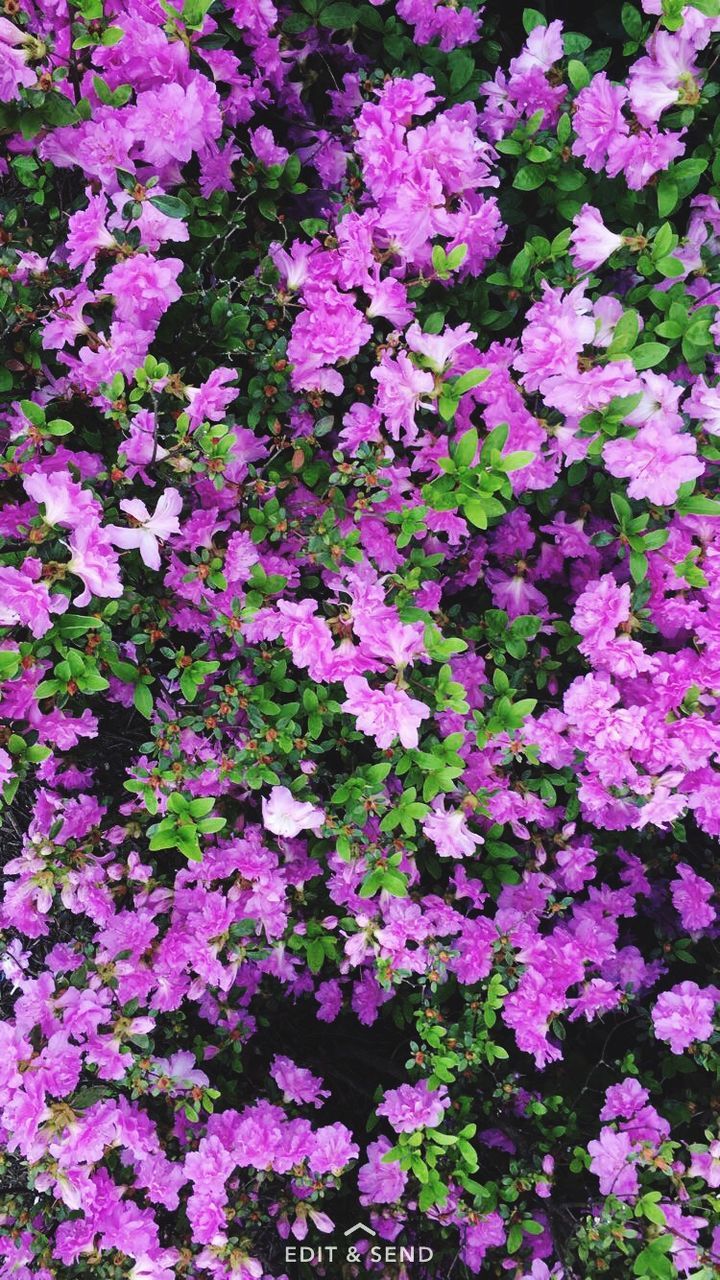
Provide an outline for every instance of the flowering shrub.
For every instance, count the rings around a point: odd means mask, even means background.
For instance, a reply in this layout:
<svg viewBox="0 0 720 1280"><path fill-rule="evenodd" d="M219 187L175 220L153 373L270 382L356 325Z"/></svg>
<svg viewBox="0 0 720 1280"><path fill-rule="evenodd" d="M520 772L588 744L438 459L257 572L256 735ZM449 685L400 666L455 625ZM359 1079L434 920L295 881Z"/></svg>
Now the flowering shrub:
<svg viewBox="0 0 720 1280"><path fill-rule="evenodd" d="M286 1262L286 1243L318 1242L364 1218L382 1241L431 1247L412 1274L582 1280L593 1276L712 1279L720 1266L717 837L720 832L720 503L714 495L720 451L720 120L717 103L719 0L646 0L587 15L587 34L539 11L465 1L79 0L6 0L0 31L2 411L0 782L5 807L0 972L0 1273L7 1277L254 1280L340 1272ZM404 1275L358 1240L355 1274Z"/></svg>

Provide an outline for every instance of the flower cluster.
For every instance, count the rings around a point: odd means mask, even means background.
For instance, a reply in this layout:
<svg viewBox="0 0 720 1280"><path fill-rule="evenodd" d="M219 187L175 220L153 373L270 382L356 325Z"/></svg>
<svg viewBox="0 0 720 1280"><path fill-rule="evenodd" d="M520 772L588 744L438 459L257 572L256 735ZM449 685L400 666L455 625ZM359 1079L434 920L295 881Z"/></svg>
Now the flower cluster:
<svg viewBox="0 0 720 1280"><path fill-rule="evenodd" d="M0 790L5 820L0 903L0 1274L31 1280L97 1275L103 1280L286 1280L287 1246L344 1231L362 1216L387 1245L433 1244L417 1280L508 1274L519 1280L581 1280L599 1274L711 1280L719 1268L717 1078L720 1067L717 846L720 829L720 357L720 119L716 79L720 0L652 0L622 5L606 48L601 15L580 32L538 10L451 0L213 0L75 0L66 17L52 0L13 0L0 20L0 317L5 338L0 366ZM358 1255L367 1274L389 1275L366 1241Z"/></svg>

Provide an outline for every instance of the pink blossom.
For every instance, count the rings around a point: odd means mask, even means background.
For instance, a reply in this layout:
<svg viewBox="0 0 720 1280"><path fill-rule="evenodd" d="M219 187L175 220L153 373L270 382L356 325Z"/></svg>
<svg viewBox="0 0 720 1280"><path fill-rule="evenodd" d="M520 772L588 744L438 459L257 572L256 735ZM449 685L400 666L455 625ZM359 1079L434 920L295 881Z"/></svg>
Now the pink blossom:
<svg viewBox="0 0 720 1280"><path fill-rule="evenodd" d="M576 99L573 121L576 137L572 149L574 155L584 157L588 168L598 173L605 164L610 146L618 138L627 136L629 128L621 110L628 97L627 90L622 86L614 84L609 80L605 72L601 71L593 77L588 85L581 90Z"/></svg>
<svg viewBox="0 0 720 1280"><path fill-rule="evenodd" d="M422 828L424 833L435 845L438 854L442 857L456 857L473 856L476 847L484 843L483 837L472 832L468 826L465 813L460 809L445 811L443 800L436 800L433 805L433 811L423 820Z"/></svg>
<svg viewBox="0 0 720 1280"><path fill-rule="evenodd" d="M669 505L674 502L681 485L702 475L704 471L704 463L697 456L697 446L693 437L685 433L675 433L660 422L651 422L641 428L633 439L620 438L606 443L603 452L606 465L611 475L629 478L628 495L633 498L645 498L660 505Z"/></svg>
<svg viewBox="0 0 720 1280"><path fill-rule="evenodd" d="M412 1132L417 1129L426 1127L435 1129L442 1121L445 1110L450 1104L446 1088L443 1084L434 1090L430 1089L424 1079L416 1085L404 1084L393 1090L386 1091L383 1100L377 1107L377 1114L386 1117L396 1132Z"/></svg>
<svg viewBox="0 0 720 1280"><path fill-rule="evenodd" d="M220 134L222 125L217 92L208 80L196 73L184 87L176 83L169 83L139 94L132 121L135 134L142 145L147 162L162 166L173 160L184 163Z"/></svg>
<svg viewBox="0 0 720 1280"><path fill-rule="evenodd" d="M0 567L0 626L12 626L19 624L29 627L32 635L39 638L52 627L51 613L64 613L68 606L67 596L55 593L51 596L48 586L40 580L42 566L40 561L34 557L26 557L20 570L10 566Z"/></svg>
<svg viewBox="0 0 720 1280"><path fill-rule="evenodd" d="M310 830L317 833L325 820L325 814L323 810L309 802L296 800L288 788L284 786L273 786L268 798L263 798L262 804L263 822L265 827L274 834L286 838L296 837L303 830Z"/></svg>
<svg viewBox="0 0 720 1280"><path fill-rule="evenodd" d="M571 256L577 268L583 271L594 271L606 261L624 242L623 237L612 232L604 225L600 211L591 205L585 204L573 220L574 228L571 238Z"/></svg>
<svg viewBox="0 0 720 1280"><path fill-rule="evenodd" d="M653 1028L657 1039L668 1042L673 1054L682 1054L693 1042L706 1040L713 1032L713 1016L720 994L715 987L701 988L694 981L684 981L659 996L652 1011Z"/></svg>
<svg viewBox="0 0 720 1280"><path fill-rule="evenodd" d="M117 598L122 595L123 589L119 574L119 566L108 531L88 522L80 525L72 531L69 541L71 556L67 568L84 582L84 590L74 598L75 605L88 605L93 594L103 598Z"/></svg>
<svg viewBox="0 0 720 1280"><path fill-rule="evenodd" d="M180 530L178 515L182 507L182 497L176 489L168 488L158 499L154 513L150 514L144 502L139 499L121 499L119 506L136 523L131 527L107 526L107 531L114 545L127 549L137 548L145 565L154 570L160 570L160 544Z"/></svg>
<svg viewBox="0 0 720 1280"><path fill-rule="evenodd" d="M176 258L156 259L149 254L137 254L116 264L105 277L104 288L115 295L115 312L120 321L134 322L144 329L154 329L162 315L172 303L180 298L182 291L176 280L183 268L183 263Z"/></svg>
<svg viewBox="0 0 720 1280"><path fill-rule="evenodd" d="M397 736L405 748L414 748L418 746L418 731L420 723L431 714L425 704L413 698L390 682L382 689L373 689L365 678L360 676L349 676L344 683L348 696L341 709L357 716L357 730L373 737L378 747L387 749Z"/></svg>
<svg viewBox="0 0 720 1280"><path fill-rule="evenodd" d="M288 347L288 357L293 363L293 385L298 389L321 388L339 395L343 388L343 379L335 366L354 357L371 337L372 329L355 303L352 295L340 293L332 284L322 288L314 288L306 292L307 309L303 310L295 321Z"/></svg>
<svg viewBox="0 0 720 1280"><path fill-rule="evenodd" d="M708 928L716 919L716 909L709 903L714 893L713 885L695 872L685 863L678 863L676 870L677 874L670 887L673 903L682 920L683 926L691 932L696 932Z"/></svg>
<svg viewBox="0 0 720 1280"><path fill-rule="evenodd" d="M591 1141L588 1145L588 1150L591 1156L590 1170L599 1178L600 1190L603 1195L613 1195L622 1200L633 1199L637 1193L639 1185L636 1171L633 1162L633 1145L630 1135L626 1132L617 1132L611 1128L605 1126L600 1132L599 1139Z"/></svg>
<svg viewBox="0 0 720 1280"><path fill-rule="evenodd" d="M432 408L432 402L422 400L434 390L434 380L432 374L418 369L404 352L400 352L396 359L384 353L380 364L371 371L371 375L378 384L376 404L386 421L388 430L393 439L399 440L402 432L406 441L411 444L417 437L418 431L415 415L419 408Z"/></svg>

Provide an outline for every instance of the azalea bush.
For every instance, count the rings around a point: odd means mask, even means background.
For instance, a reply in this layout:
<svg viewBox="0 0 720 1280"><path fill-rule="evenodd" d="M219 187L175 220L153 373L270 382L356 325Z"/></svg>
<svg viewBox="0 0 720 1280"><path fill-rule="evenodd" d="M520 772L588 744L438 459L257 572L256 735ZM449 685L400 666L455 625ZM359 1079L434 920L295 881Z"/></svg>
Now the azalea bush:
<svg viewBox="0 0 720 1280"><path fill-rule="evenodd" d="M0 782L3 808L0 986L0 1274L14 1279L277 1280L344 1274L345 1262L287 1261L364 1221L384 1244L424 1248L412 1277L584 1280L595 1276L711 1280L720 1268L720 984L716 884L720 827L720 384L719 0L642 0L581 14L456 0L70 0L6 0L0 23L0 314L1 324ZM367 1231L347 1274L405 1278L408 1269L374 1257Z"/></svg>

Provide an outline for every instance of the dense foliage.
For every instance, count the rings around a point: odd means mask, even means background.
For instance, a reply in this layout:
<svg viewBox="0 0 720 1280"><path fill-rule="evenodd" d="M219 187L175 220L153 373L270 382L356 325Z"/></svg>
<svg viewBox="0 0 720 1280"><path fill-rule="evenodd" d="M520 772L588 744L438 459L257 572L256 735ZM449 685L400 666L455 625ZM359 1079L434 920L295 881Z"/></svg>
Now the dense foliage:
<svg viewBox="0 0 720 1280"><path fill-rule="evenodd" d="M596 1276L712 1279L720 1266L719 932L714 893L720 825L720 504L716 499L720 438L719 0L643 0L589 12L582 33L554 13L465 0L289 0L6 0L0 23L0 282L3 510L0 514L0 773L4 802L0 983L0 1275L12 1278L242 1279L351 1275L581 1280ZM339 1238L360 1217L386 1242L431 1249L410 1267L376 1259L360 1236L356 1264L288 1262L288 1246Z"/></svg>

